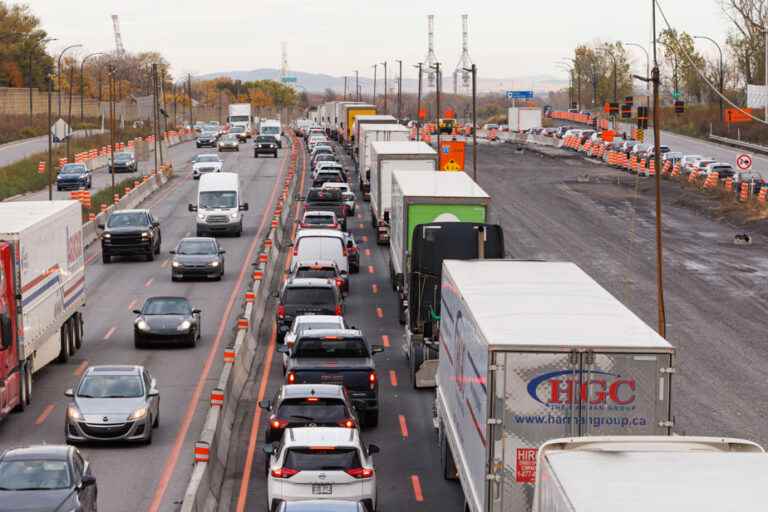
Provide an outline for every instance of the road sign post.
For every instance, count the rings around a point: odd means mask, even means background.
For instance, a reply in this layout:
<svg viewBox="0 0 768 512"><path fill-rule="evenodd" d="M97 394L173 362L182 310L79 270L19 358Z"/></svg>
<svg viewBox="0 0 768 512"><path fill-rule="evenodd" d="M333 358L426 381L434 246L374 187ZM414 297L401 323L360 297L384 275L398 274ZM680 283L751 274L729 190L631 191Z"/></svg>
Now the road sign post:
<svg viewBox="0 0 768 512"><path fill-rule="evenodd" d="M517 100L528 100L534 98L534 91L530 90L521 90L519 91L506 91L506 95L508 99Z"/></svg>
<svg viewBox="0 0 768 512"><path fill-rule="evenodd" d="M752 157L747 154L741 154L736 158L736 163L739 169L743 171L751 170L752 164Z"/></svg>

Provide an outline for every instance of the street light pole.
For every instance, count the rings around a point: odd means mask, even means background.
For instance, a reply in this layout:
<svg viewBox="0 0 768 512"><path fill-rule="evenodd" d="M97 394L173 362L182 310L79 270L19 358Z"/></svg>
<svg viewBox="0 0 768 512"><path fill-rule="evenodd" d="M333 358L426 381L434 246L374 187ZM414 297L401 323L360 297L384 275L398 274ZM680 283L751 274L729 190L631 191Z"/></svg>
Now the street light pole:
<svg viewBox="0 0 768 512"><path fill-rule="evenodd" d="M402 119L401 103L402 91L402 60L395 60L399 64L398 85L397 111L397 115L398 121Z"/></svg>
<svg viewBox="0 0 768 512"><path fill-rule="evenodd" d="M473 146L472 152L473 166L473 178L476 183L477 181L477 140L476 135L477 131L476 108L476 83L477 69L475 64L472 64L471 68L464 68L464 70L472 73L472 102Z"/></svg>
<svg viewBox="0 0 768 512"><path fill-rule="evenodd" d="M375 107L376 105L376 95L377 75L377 64L373 64L374 72L373 93L371 104L372 103Z"/></svg>
<svg viewBox="0 0 768 512"><path fill-rule="evenodd" d="M650 57L649 53L646 48L639 44L635 43L624 42L623 44L627 46L633 46L641 49L645 53L646 59L646 77L651 78L650 67ZM647 91L650 95L650 89L651 83L649 80L646 84ZM650 104L650 98L649 98L648 104ZM655 34L654 36L654 42L655 40ZM655 47L654 50L655 53Z"/></svg>
<svg viewBox="0 0 768 512"><path fill-rule="evenodd" d="M63 55L69 50L75 48L82 47L82 44L76 44L65 47L61 52L58 57L57 66L57 83L58 107L57 114L59 118L61 115L61 63Z"/></svg>
<svg viewBox="0 0 768 512"><path fill-rule="evenodd" d="M80 71L81 71L80 76L80 117L81 125L84 121L84 67L87 60L92 57L102 55L108 55L103 52L96 52L85 56L81 62Z"/></svg>
<svg viewBox="0 0 768 512"><path fill-rule="evenodd" d="M659 97L660 73L658 65L656 46L656 9L655 0L651 0L653 40L653 61L654 65L651 77L653 85L653 97L654 105L653 112L654 150L655 178L656 206L656 251L657 285L658 325L658 333L666 339L666 327L663 280L663 259L662 226L661 179L660 138Z"/></svg>
<svg viewBox="0 0 768 512"><path fill-rule="evenodd" d="M416 125L416 142L421 140L420 134L421 122L420 112L421 112L422 81L423 71L423 63L419 62L417 65L413 66L418 69L418 77L417 100Z"/></svg>
<svg viewBox="0 0 768 512"><path fill-rule="evenodd" d="M52 138L52 88L53 78L50 73L48 76L47 93L48 121L48 177L48 195L49 201L53 200L52 186L53 180L53 175Z"/></svg>
<svg viewBox="0 0 768 512"><path fill-rule="evenodd" d="M387 63L386 61L381 64L384 66L384 104L383 109L385 114L387 111Z"/></svg>
<svg viewBox="0 0 768 512"><path fill-rule="evenodd" d="M356 93L357 101L359 102L360 101L360 97L359 78L359 70L355 70L355 81Z"/></svg>
<svg viewBox="0 0 768 512"><path fill-rule="evenodd" d="M436 111L435 115L436 121L436 140L438 155L438 171L439 169L439 163L440 141L440 98L441 84L440 63L436 62L434 65L430 65L430 68L435 70L436 76Z"/></svg>
<svg viewBox="0 0 768 512"><path fill-rule="evenodd" d="M707 40L711 42L717 47L719 54L719 85L720 93L719 98L720 118L722 122L724 115L724 104L722 95L724 95L724 66L723 53L721 48L719 44L713 39L707 36L692 36L696 39L703 39ZM766 51L768 52L768 48Z"/></svg>

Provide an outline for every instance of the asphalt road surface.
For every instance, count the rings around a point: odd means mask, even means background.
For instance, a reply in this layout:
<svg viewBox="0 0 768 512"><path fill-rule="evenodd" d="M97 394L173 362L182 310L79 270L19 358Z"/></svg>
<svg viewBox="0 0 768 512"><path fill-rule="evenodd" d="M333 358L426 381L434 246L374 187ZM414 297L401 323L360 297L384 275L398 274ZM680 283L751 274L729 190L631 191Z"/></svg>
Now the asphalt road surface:
<svg viewBox="0 0 768 512"><path fill-rule="evenodd" d="M460 510L463 500L459 484L443 480L437 440L432 422L433 390L415 390L410 382L407 361L402 350L403 327L398 323L396 296L391 288L388 273L389 252L387 246L377 246L370 219L369 204L358 199L356 216L349 219L348 224L358 243L361 252L360 273L351 275L350 294L345 302L345 318L348 324L358 327L372 344L383 344L386 350L375 358L381 390L381 409L378 427L362 430L363 439L380 447L382 452L374 457L380 510L386 511L409 510ZM224 487L231 499L222 503L219 510L235 510L239 500L247 505L244 510L263 510L266 504L266 479L264 473L263 437L266 415L261 415L253 470L242 495L240 488L249 436L256 405L264 358L257 355L258 364L254 366L238 412ZM280 358L275 356L268 371L269 379L264 398L272 398L283 382ZM260 347L263 352L273 334L271 321L260 334ZM351 161L345 155L343 162L347 170L352 169ZM265 318L274 319L274 303ZM350 182L357 185L357 174L350 173Z"/></svg>
<svg viewBox="0 0 768 512"><path fill-rule="evenodd" d="M678 183L663 181L664 270L668 340L678 349L672 404L677 434L743 437L768 446L768 404L763 401L768 365L768 346L765 342L765 318L768 311L768 291L765 286L768 269L765 253L768 228L764 220L741 225L717 199L708 199L699 191L681 188ZM478 164L479 184L492 195L492 218L504 226L506 247L511 257L574 261L647 323L657 327L654 194L650 179L639 178L578 157L548 159L528 150L519 155L512 144L479 147ZM746 231L752 234L752 245L734 245L733 235Z"/></svg>
<svg viewBox="0 0 768 512"><path fill-rule="evenodd" d="M47 151L48 143L48 138L46 135L37 137L15 141L6 144L0 145L0 167L8 165L28 157L34 154ZM81 137L86 135L86 130L78 130L73 133L73 137ZM89 130L87 134L95 134L102 133L101 130Z"/></svg>
<svg viewBox="0 0 768 512"><path fill-rule="evenodd" d="M264 233L267 219L263 214L274 199L279 173L284 171L286 148L277 159L253 158L251 151L223 155L226 170L240 173L242 198L250 204L242 238L221 238L220 242L226 250L226 274L222 282L171 282L169 252L180 238L194 234L194 214L187 212L187 204L196 201L197 182L191 179L190 165L176 165L176 177L146 203L160 220L162 232L162 254L153 262L123 259L108 265L102 265L97 243L86 251L88 299L85 316L86 337L83 348L64 365L53 364L35 375L31 407L22 414L12 415L0 424L0 449L37 443L59 444L64 442L65 389L73 387L86 366L102 364L138 364L146 366L158 381L161 401L160 425L150 446L104 445L86 445L81 448L93 466L98 483L99 509L112 512L132 512L140 510L177 510L192 469L192 446L202 426L207 408L207 398L221 367L221 352L226 345L239 310L244 280L251 268L258 234ZM145 298L157 295L182 295L202 310L202 339L196 348L162 348L135 350L133 343L133 309L140 307ZM183 150L186 161L196 152L193 145L185 144Z"/></svg>

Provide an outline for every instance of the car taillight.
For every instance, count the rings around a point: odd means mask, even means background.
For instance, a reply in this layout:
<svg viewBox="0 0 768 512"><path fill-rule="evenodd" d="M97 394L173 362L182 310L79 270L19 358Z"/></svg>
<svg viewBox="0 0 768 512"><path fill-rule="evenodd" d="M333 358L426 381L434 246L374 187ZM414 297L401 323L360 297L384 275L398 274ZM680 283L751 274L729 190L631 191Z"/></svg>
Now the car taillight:
<svg viewBox="0 0 768 512"><path fill-rule="evenodd" d="M303 222L301 223L300 224L300 228L306 228L307 226L307 224ZM295 253L298 251L294 250L294 255L298 255Z"/></svg>
<svg viewBox="0 0 768 512"><path fill-rule="evenodd" d="M352 468L345 470L345 472L356 479L360 479L371 478L374 474L374 470L371 468Z"/></svg>
<svg viewBox="0 0 768 512"><path fill-rule="evenodd" d="M340 305L336 305L335 310L335 315L338 316L342 316L343 314L342 306Z"/></svg>
<svg viewBox="0 0 768 512"><path fill-rule="evenodd" d="M338 228L338 224L334 222L335 223L330 224L329 227L331 229L336 229Z"/></svg>
<svg viewBox="0 0 768 512"><path fill-rule="evenodd" d="M377 376L375 371L371 371L369 374L369 381L372 386L376 384L377 380Z"/></svg>
<svg viewBox="0 0 768 512"><path fill-rule="evenodd" d="M296 246L293 251L293 256L298 256L298 246Z"/></svg>
<svg viewBox="0 0 768 512"><path fill-rule="evenodd" d="M347 418L349 419L345 419L338 422L338 426L344 428L355 428L356 424L354 420Z"/></svg>
<svg viewBox="0 0 768 512"><path fill-rule="evenodd" d="M278 305L277 310L277 314L280 319L284 319L285 317L285 306L281 304L282 305Z"/></svg>
<svg viewBox="0 0 768 512"><path fill-rule="evenodd" d="M291 477L299 473L299 470L288 468L278 468L271 471L271 476L277 478L286 479ZM364 478L362 477L354 477L357 478Z"/></svg>
<svg viewBox="0 0 768 512"><path fill-rule="evenodd" d="M286 379L289 384L292 384L296 382L296 376L294 372L288 372L286 376Z"/></svg>
<svg viewBox="0 0 768 512"><path fill-rule="evenodd" d="M358 250L357 249L357 248L353 246L348 248L348 253L351 254L356 254Z"/></svg>
<svg viewBox="0 0 768 512"><path fill-rule="evenodd" d="M343 279L339 278L336 278L336 285L338 288L342 288L344 283Z"/></svg>
<svg viewBox="0 0 768 512"><path fill-rule="evenodd" d="M271 428L276 429L282 429L288 426L289 421L282 419L278 418L274 416L273 415L270 419L270 424Z"/></svg>

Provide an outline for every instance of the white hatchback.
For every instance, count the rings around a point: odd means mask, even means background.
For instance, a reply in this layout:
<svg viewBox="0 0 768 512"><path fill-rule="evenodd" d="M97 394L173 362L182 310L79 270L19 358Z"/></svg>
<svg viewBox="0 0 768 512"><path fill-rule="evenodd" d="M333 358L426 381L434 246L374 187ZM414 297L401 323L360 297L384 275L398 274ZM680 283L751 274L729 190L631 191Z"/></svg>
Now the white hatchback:
<svg viewBox="0 0 768 512"><path fill-rule="evenodd" d="M379 448L371 443L366 447L360 438L359 429L325 427L286 428L281 443L263 448L269 459L267 509L274 510L281 501L298 501L322 499L352 501L361 501L368 505L368 510L376 510L376 479L372 455L379 452Z"/></svg>

